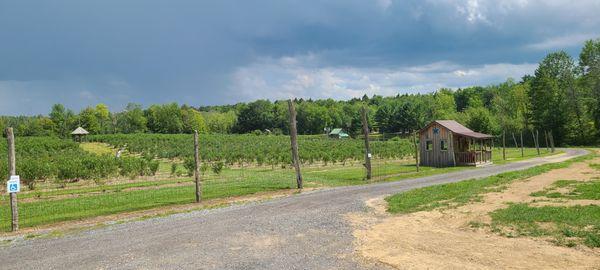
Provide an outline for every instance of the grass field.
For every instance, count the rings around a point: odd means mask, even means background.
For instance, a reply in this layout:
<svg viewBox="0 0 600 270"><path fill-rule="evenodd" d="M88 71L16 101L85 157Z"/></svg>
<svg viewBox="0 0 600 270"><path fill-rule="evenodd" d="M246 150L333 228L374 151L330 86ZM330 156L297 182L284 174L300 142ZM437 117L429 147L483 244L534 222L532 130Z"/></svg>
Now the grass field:
<svg viewBox="0 0 600 270"><path fill-rule="evenodd" d="M40 183L36 190L19 193L20 226L24 228L65 221L126 212L149 209L162 206L192 203L194 199L194 190L192 177L171 175L171 165L178 162L178 175L185 171L179 161L161 160L158 173L152 177L101 179L97 181L82 181L68 184L65 188L59 188L52 183ZM242 168L238 167L225 168L218 174L208 170L202 175L203 187L203 196L205 200L246 195L261 192L295 188L295 174L291 167L282 168L278 166L250 166ZM364 180L365 170L359 160L344 164L338 163L321 164L303 167L302 171L306 188L313 188L335 186L358 185L368 183ZM393 181L467 169L472 167L437 168L422 167L420 171L416 172L413 160L383 160L375 159L373 163L373 182L382 181ZM8 196L5 194L0 197L0 216L9 217ZM102 144L91 144L84 146L86 151L97 153L107 153L107 146ZM522 159L519 149L509 149L507 154L510 162ZM10 230L10 219L1 219L0 230ZM524 159L536 156L535 149L526 149ZM494 155L494 162L502 164L501 155Z"/></svg>
<svg viewBox="0 0 600 270"><path fill-rule="evenodd" d="M461 205L469 202L478 200L481 194L497 190L503 188L506 184L519 179L523 179L549 171L553 169L563 168L575 162L591 158L595 155L592 154L559 163L546 164L524 170L504 173L482 179L476 179L441 185L431 186L397 194L386 198L390 213L407 213L433 209L441 207Z"/></svg>
<svg viewBox="0 0 600 270"><path fill-rule="evenodd" d="M515 201L509 202L507 206L490 211L491 223L469 222L472 228L488 227L492 232L509 237L527 236L548 238L557 245L573 247L582 244L593 248L600 247L600 206L597 202L600 198L600 181L598 177L586 172L591 179L587 181L575 180L559 180L546 186L543 190L534 192L529 195L533 197L530 202ZM410 213L420 211L427 211L438 208L448 209L465 205L474 202L482 202L482 195L491 192L500 192L505 190L509 184L516 180L525 179L560 168L565 168L574 163L597 157L597 154L591 154L559 163L547 164L519 171L505 173L481 179L428 187L397 194L386 198L388 205L388 211L392 213ZM584 200L576 201L572 204L567 204L571 200ZM593 162L590 167L597 168ZM554 203L548 206L543 203Z"/></svg>
<svg viewBox="0 0 600 270"><path fill-rule="evenodd" d="M505 227L510 226L511 230L510 236L532 236L536 237L545 236L554 238L554 242L559 245L574 246L577 244L575 240L577 238L583 239L583 243L590 247L600 247L600 206L596 205L558 206L549 206L535 207L522 203L510 205L508 208L498 210L491 213L492 220L492 226L495 230L500 231L499 226Z"/></svg>

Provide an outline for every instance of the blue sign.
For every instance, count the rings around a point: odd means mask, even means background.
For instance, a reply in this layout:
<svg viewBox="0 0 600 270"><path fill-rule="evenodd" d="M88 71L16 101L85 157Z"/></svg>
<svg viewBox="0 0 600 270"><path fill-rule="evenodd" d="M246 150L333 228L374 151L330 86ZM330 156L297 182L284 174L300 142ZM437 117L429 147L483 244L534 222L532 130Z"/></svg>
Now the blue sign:
<svg viewBox="0 0 600 270"><path fill-rule="evenodd" d="M13 193L20 192L20 180L19 176L11 176L9 181L5 182L7 183L7 192L9 193Z"/></svg>

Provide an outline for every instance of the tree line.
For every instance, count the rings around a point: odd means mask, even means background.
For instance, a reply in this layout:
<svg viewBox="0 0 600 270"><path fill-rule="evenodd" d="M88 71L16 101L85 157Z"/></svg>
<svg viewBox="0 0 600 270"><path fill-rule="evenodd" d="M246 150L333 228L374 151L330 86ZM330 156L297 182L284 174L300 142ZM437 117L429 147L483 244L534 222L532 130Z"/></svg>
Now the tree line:
<svg viewBox="0 0 600 270"><path fill-rule="evenodd" d="M296 99L298 127L299 134L321 134L332 128L342 128L354 135L361 133L360 108L367 105L369 112L369 123L372 129L384 133L404 133L417 130L430 121L438 119L454 119L477 131L497 135L507 132L551 131L557 144L582 145L600 142L600 39L586 41L576 61L564 51L549 53L539 64L534 74L525 76L517 81L512 79L496 85L470 87L456 90L444 89L425 94L405 94L388 97L376 95L342 101L330 99ZM190 133L197 129L203 133L265 133L286 134L288 130L287 105L285 101L258 100L253 102L230 105L194 107L172 103L144 108L140 105L130 103L122 112L110 112L104 104L86 108L77 114L59 104L53 106L48 116L18 117L0 117L0 127L12 125L21 136L66 136L78 125L95 134L126 133Z"/></svg>

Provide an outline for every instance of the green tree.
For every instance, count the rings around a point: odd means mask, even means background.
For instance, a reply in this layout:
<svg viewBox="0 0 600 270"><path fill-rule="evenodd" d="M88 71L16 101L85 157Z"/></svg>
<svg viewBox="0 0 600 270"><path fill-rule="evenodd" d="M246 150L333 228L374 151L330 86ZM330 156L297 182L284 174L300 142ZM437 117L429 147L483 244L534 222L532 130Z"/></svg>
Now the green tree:
<svg viewBox="0 0 600 270"><path fill-rule="evenodd" d="M583 88L586 89L587 103L588 111L591 113L594 124L595 124L596 136L600 138L600 131L598 131L600 127L600 39L590 40L586 41L579 56L579 68L582 75L581 83Z"/></svg>
<svg viewBox="0 0 600 270"><path fill-rule="evenodd" d="M213 133L225 134L230 133L237 120L237 117L234 111L222 112L212 111L210 112L202 112L202 116L204 117L208 130L208 132Z"/></svg>
<svg viewBox="0 0 600 270"><path fill-rule="evenodd" d="M142 108L140 104L129 103L126 107L124 111L116 115L116 123L118 131L124 133L142 133L147 131L147 120L145 116Z"/></svg>
<svg viewBox="0 0 600 270"><path fill-rule="evenodd" d="M552 53L545 57L539 65L532 80L531 85L530 97L532 109L532 119L535 125L538 129L551 131L557 144L561 144L566 142L569 118L569 97L568 92L572 86L574 78L573 69L573 61L569 55L562 51L560 52Z"/></svg>
<svg viewBox="0 0 600 270"><path fill-rule="evenodd" d="M207 133L208 129L206 125L205 120L201 113L192 108L186 107L182 107L181 111L183 126L183 132L188 133L193 133L196 129L200 133Z"/></svg>
<svg viewBox="0 0 600 270"><path fill-rule="evenodd" d="M52 106L49 116L51 120L54 124L54 129L55 127L54 133L62 137L68 137L73 128L73 126L77 124L76 118L74 113L70 110L66 109L62 104L56 104Z"/></svg>
<svg viewBox="0 0 600 270"><path fill-rule="evenodd" d="M101 103L102 104L97 104L95 108L96 113L96 117L98 121L99 125L99 132L102 133L107 133L111 123L111 117L110 112L107 106L106 105Z"/></svg>
<svg viewBox="0 0 600 270"><path fill-rule="evenodd" d="M171 134L182 133L184 128L182 119L181 115L181 111L179 107L175 102L170 104L160 105L153 105L149 107L146 111L146 117L148 121L148 127L150 131L157 133Z"/></svg>
<svg viewBox="0 0 600 270"><path fill-rule="evenodd" d="M79 122L82 127L92 134L98 134L100 131L100 122L97 116L97 113L94 107L88 107L86 108L80 112L79 117Z"/></svg>
<svg viewBox="0 0 600 270"><path fill-rule="evenodd" d="M238 114L238 120L234 128L234 132L239 133L245 133L250 132L255 130L259 130L263 131L266 129L271 129L275 128L275 109L274 104L267 100L258 100L242 106Z"/></svg>

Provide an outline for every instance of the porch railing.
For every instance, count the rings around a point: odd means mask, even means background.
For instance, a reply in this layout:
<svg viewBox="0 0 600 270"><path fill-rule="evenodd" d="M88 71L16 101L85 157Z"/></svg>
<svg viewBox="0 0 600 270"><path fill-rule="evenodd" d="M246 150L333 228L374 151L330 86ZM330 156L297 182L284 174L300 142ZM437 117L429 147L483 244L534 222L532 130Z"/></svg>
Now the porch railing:
<svg viewBox="0 0 600 270"><path fill-rule="evenodd" d="M490 151L470 151L468 152L456 152L455 155L455 159L457 164L479 164L484 163L491 162L492 156L492 152Z"/></svg>

